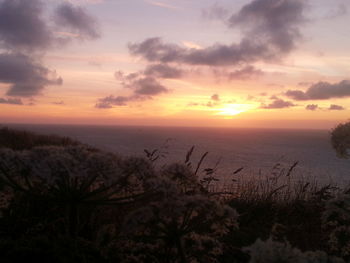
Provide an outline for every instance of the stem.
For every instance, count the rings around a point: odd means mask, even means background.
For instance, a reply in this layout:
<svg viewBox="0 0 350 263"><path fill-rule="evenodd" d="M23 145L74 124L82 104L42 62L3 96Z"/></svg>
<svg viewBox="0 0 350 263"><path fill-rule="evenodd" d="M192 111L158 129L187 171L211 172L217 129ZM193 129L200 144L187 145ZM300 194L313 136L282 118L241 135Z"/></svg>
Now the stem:
<svg viewBox="0 0 350 263"><path fill-rule="evenodd" d="M187 263L186 257L184 252L183 249L180 237L176 237L176 243L177 249L180 255L180 262L183 263Z"/></svg>
<svg viewBox="0 0 350 263"><path fill-rule="evenodd" d="M69 219L68 217L69 223L69 233L71 237L76 237L77 232L78 220L78 209L76 204L74 203L72 203L69 207Z"/></svg>

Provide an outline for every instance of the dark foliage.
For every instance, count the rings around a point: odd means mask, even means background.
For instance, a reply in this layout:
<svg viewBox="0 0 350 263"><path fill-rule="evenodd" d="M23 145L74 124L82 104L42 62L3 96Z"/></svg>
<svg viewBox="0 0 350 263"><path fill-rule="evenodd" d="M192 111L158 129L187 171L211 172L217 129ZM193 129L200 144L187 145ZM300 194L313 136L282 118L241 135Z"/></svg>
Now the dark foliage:
<svg viewBox="0 0 350 263"><path fill-rule="evenodd" d="M62 137L55 135L38 135L38 134L26 131L12 129L5 127L0 129L0 148L9 148L15 150L20 150L31 149L38 146L61 146L78 145L82 143L71 139L67 137Z"/></svg>
<svg viewBox="0 0 350 263"><path fill-rule="evenodd" d="M202 164L208 153L203 154L196 163L191 160L194 147L189 150L183 163L168 164L157 170L156 165L158 151L145 151L148 160L134 157L125 158L88 147L70 139L56 136L45 136L3 128L0 132L0 172L1 194L9 200L0 205L0 262L51 262L55 263L134 262L184 263L197 262L205 263L220 262L288 262L293 263L297 261L281 261L265 246L272 245L288 254L304 257L305 261L296 262L344 262L328 255L350 258L347 252L350 239L340 240L340 233L350 234L348 223L350 219L350 198L348 192L335 199L338 189L330 185L319 187L305 181L294 183L292 174L297 162L288 169L274 169L271 176L265 180L242 183L237 177L244 168L235 169L232 175L235 179L232 186L221 191L212 191L211 184L220 181L216 173L220 159L214 167L201 169ZM260 258L259 253L268 257L268 261L251 261L252 258ZM335 247L334 238L338 242L341 246Z"/></svg>

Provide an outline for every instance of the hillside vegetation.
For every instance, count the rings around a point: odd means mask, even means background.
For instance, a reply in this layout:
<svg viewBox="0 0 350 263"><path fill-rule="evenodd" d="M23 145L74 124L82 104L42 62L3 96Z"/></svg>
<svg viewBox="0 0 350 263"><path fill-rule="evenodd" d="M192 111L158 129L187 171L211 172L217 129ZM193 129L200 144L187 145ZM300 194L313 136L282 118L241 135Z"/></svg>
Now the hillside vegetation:
<svg viewBox="0 0 350 263"><path fill-rule="evenodd" d="M71 139L37 134L3 128L0 132L0 192L2 200L0 211L0 258L1 262L140 262L188 263L197 262L249 262L253 263L308 262L350 262L350 191L345 191L330 185L322 186L293 177L293 165L285 169L277 169L263 180L236 180L229 188L211 187L221 178L214 169L206 167L202 157L199 163L192 160L193 147L187 154L184 163L172 163L159 167L153 153L146 150L146 158L126 157L94 149ZM233 171L233 176L239 176L240 169Z"/></svg>

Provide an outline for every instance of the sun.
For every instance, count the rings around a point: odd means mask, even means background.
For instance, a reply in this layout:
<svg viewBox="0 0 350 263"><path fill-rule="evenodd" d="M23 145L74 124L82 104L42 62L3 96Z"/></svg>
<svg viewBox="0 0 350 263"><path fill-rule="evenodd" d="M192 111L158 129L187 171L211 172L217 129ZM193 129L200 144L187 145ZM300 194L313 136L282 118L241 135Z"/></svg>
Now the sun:
<svg viewBox="0 0 350 263"><path fill-rule="evenodd" d="M247 111L251 109L251 105L245 104L225 104L223 108L216 109L217 113L214 115L230 116L234 116Z"/></svg>

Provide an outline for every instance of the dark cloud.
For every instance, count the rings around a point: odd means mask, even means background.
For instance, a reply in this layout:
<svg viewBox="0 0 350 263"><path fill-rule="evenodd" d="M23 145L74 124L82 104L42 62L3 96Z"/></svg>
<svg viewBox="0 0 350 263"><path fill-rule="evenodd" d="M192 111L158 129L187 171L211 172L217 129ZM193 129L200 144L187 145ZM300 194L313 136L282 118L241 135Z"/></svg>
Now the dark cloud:
<svg viewBox="0 0 350 263"><path fill-rule="evenodd" d="M273 102L267 105L262 104L260 108L265 109L278 109L287 108L295 106L296 105L289 101L285 101L281 99L275 99Z"/></svg>
<svg viewBox="0 0 350 263"><path fill-rule="evenodd" d="M129 49L131 54L136 55L140 55L149 61L153 62L158 61L165 63L169 62L173 62L181 59L181 58L186 51L186 49L174 44L168 44L164 43L160 38L149 38L140 43L129 44Z"/></svg>
<svg viewBox="0 0 350 263"><path fill-rule="evenodd" d="M313 98L308 98L304 91L298 90L289 90L284 94L287 96L295 100L306 100L311 99Z"/></svg>
<svg viewBox="0 0 350 263"><path fill-rule="evenodd" d="M23 105L23 103L20 99L14 98L0 98L0 104L6 104L19 105Z"/></svg>
<svg viewBox="0 0 350 263"><path fill-rule="evenodd" d="M54 35L54 29L47 13L46 13L44 1L40 0L0 0L0 48L3 53L0 53L0 83L11 84L6 95L28 97L40 94L45 87L49 85L62 85L62 78L55 76L55 72L50 70L40 63L40 59L47 50L52 47L62 43L62 38L58 37ZM95 21L79 7L75 7L68 3L64 3L59 6L56 11L55 19L57 23L72 30L86 37L91 38L97 37L97 32L95 29Z"/></svg>
<svg viewBox="0 0 350 263"><path fill-rule="evenodd" d="M169 90L164 86L158 82L158 80L152 77L145 77L138 79L131 82L127 84L125 84L125 87L128 88L133 89L134 93L138 95L153 96L163 93L167 93Z"/></svg>
<svg viewBox="0 0 350 263"><path fill-rule="evenodd" d="M254 66L248 65L244 67L233 71L229 71L225 69L215 69L217 68L212 69L214 76L220 80L223 78L230 81L237 80L246 80L256 78L265 74L264 73L261 69L256 69Z"/></svg>
<svg viewBox="0 0 350 263"><path fill-rule="evenodd" d="M261 70L249 65L241 69L231 72L228 74L228 78L232 80L233 79L241 79L241 80L254 78L257 77L264 75L264 72Z"/></svg>
<svg viewBox="0 0 350 263"><path fill-rule="evenodd" d="M140 71L131 73L130 74L126 74L122 71L116 71L115 74L115 78L120 81L126 85L128 84L125 84L129 82L136 81L142 78L163 79L175 79L183 77L184 71L175 67L165 64L151 64L146 67L145 70Z"/></svg>
<svg viewBox="0 0 350 263"><path fill-rule="evenodd" d="M211 96L211 100L216 101L220 101L220 98L218 94L214 94Z"/></svg>
<svg viewBox="0 0 350 263"><path fill-rule="evenodd" d="M55 72L51 71L43 66L32 58L22 54L4 53L0 55L0 82L10 84L10 88L7 92L7 95L14 96L19 96L26 97L33 96L38 94L48 85L62 85L62 79L55 76Z"/></svg>
<svg viewBox="0 0 350 263"><path fill-rule="evenodd" d="M124 84L131 81L136 80L138 78L142 77L142 72L136 72L128 74L126 74L122 71L116 71L114 74L115 78L120 81Z"/></svg>
<svg viewBox="0 0 350 263"><path fill-rule="evenodd" d="M95 106L97 108L111 108L114 106L126 106L129 102L136 101L140 101L152 99L155 96L165 93L169 92L169 90L159 82L156 78L150 77L140 77L137 73L136 76L130 74L126 75L122 72L119 71L115 73L116 78L122 80L121 84L126 88L133 90L133 94L129 96L113 96L111 95L101 99L99 99Z"/></svg>
<svg viewBox="0 0 350 263"><path fill-rule="evenodd" d="M301 36L298 26L306 21L305 20L303 12L305 8L306 0L255 0L244 6L238 13L231 16L229 23L231 27L235 27L239 26L245 30L246 37L251 37L266 44L267 45L278 52L285 53L290 51L295 48L297 39L299 40Z"/></svg>
<svg viewBox="0 0 350 263"><path fill-rule="evenodd" d="M314 111L318 109L318 105L316 104L310 104L306 106L305 109L307 110Z"/></svg>
<svg viewBox="0 0 350 263"><path fill-rule="evenodd" d="M214 66L237 65L259 61L266 61L280 58L295 48L297 42L301 37L298 27L305 21L303 13L305 6L305 1L299 0L255 0L243 7L238 13L231 16L228 22L230 27L234 27L238 26L244 29L241 42L228 45L218 43L204 49L185 48L178 45L165 43L159 38L150 38L140 43L129 44L129 49L131 54L140 56L151 62L158 62L167 63L171 62L182 63L193 65L205 65Z"/></svg>
<svg viewBox="0 0 350 263"><path fill-rule="evenodd" d="M43 2L39 0L4 0L0 2L0 43L2 47L13 50L29 50L44 49L50 46L52 41L52 35L50 30L43 18Z"/></svg>
<svg viewBox="0 0 350 263"><path fill-rule="evenodd" d="M114 106L126 106L128 101L137 100L138 98L134 96L126 97L128 96L113 96L111 95L104 98L100 99L99 99L95 106L97 108L111 108Z"/></svg>
<svg viewBox="0 0 350 263"><path fill-rule="evenodd" d="M345 110L345 108L344 107L339 105L331 104L329 108L327 109L330 110Z"/></svg>
<svg viewBox="0 0 350 263"><path fill-rule="evenodd" d="M251 41L245 40L238 44L226 45L218 44L202 49L184 48L174 44L165 43L159 38L150 38L140 43L129 44L129 50L132 55L138 55L143 57L150 62L158 62L167 63L171 62L184 63L194 65L208 65L213 66L236 65L242 63L254 62L260 59L267 59L272 56L272 55L266 47L261 45L252 43Z"/></svg>
<svg viewBox="0 0 350 263"><path fill-rule="evenodd" d="M145 70L144 73L146 75L155 77L160 78L172 79L181 78L183 74L183 71L174 67L170 66L166 64L151 64L153 65L148 65Z"/></svg>
<svg viewBox="0 0 350 263"><path fill-rule="evenodd" d="M332 98L337 98L350 97L350 80L344 80L340 82L333 84L326 82L319 82L310 86L306 91L296 90L288 90L285 95L295 100L324 100Z"/></svg>
<svg viewBox="0 0 350 263"><path fill-rule="evenodd" d="M95 19L91 16L81 7L72 5L71 3L64 3L57 7L55 13L54 20L56 24L64 28L66 28L72 32L78 34L80 38L85 38L94 39L99 37L100 35L97 28L97 23Z"/></svg>

